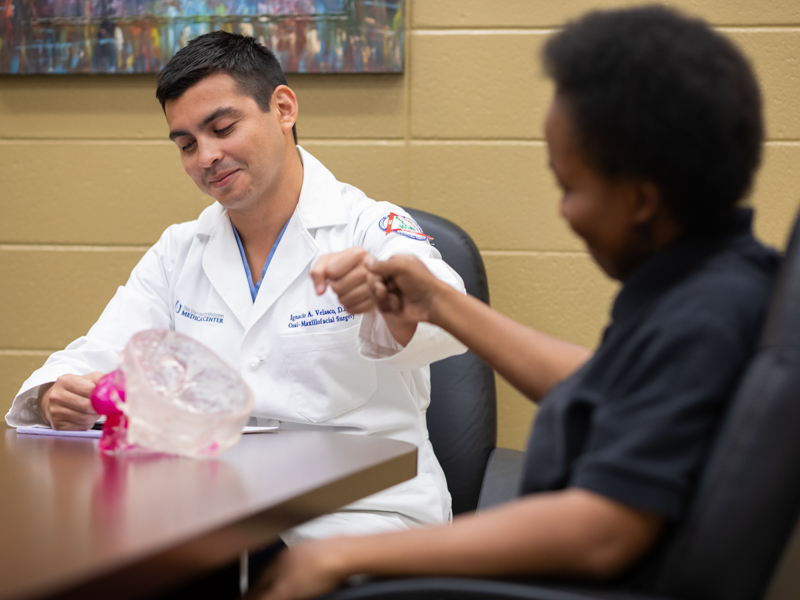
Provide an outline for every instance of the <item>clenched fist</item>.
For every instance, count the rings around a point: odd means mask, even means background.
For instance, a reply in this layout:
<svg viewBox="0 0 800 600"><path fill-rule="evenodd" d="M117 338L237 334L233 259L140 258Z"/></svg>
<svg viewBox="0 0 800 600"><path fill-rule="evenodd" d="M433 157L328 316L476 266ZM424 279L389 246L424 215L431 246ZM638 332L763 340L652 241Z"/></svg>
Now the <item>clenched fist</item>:
<svg viewBox="0 0 800 600"><path fill-rule="evenodd" d="M97 420L99 416L93 409L90 398L97 382L104 374L100 372L94 372L87 375L64 375L48 386L42 386L39 398L39 412L44 421L54 429L63 430L88 430Z"/></svg>

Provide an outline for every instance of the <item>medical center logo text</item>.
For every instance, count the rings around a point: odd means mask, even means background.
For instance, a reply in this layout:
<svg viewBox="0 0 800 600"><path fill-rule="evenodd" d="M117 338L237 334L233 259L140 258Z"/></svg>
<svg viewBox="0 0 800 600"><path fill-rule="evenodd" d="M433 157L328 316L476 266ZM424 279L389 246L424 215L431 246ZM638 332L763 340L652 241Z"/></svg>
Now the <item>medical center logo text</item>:
<svg viewBox="0 0 800 600"><path fill-rule="evenodd" d="M198 312L190 308L185 306L178 300L175 304L175 312L179 315L198 322L211 323L216 323L223 324L224 314L212 313L208 312L204 313Z"/></svg>

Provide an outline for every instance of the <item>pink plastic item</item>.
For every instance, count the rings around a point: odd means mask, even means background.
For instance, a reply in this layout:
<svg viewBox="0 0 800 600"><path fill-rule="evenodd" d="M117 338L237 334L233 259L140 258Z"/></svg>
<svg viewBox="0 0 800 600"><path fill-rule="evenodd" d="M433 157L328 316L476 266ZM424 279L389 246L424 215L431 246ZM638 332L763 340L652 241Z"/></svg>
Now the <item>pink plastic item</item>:
<svg viewBox="0 0 800 600"><path fill-rule="evenodd" d="M100 449L105 452L111 452L125 450L130 446L127 441L127 432L128 424L127 419L120 407L125 401L125 378L122 370L116 370L107 374L99 380L91 396L91 403L96 412L107 417L103 429L103 434L99 443Z"/></svg>

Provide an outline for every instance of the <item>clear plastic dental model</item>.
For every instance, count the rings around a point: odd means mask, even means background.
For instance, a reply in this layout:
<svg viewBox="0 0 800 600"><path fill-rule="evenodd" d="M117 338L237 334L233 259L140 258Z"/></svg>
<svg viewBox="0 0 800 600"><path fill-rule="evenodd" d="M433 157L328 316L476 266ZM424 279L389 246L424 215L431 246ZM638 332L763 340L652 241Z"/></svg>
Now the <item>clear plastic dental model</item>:
<svg viewBox="0 0 800 600"><path fill-rule="evenodd" d="M243 425L247 422L253 405L253 394L239 374L208 348L189 337L174 331L156 329L139 332L133 336L121 354L119 370L109 373L99 381L91 397L92 404L97 413L108 415L100 443L101 450L114 453L144 451L171 453L191 457L213 457L234 445L240 438Z"/></svg>

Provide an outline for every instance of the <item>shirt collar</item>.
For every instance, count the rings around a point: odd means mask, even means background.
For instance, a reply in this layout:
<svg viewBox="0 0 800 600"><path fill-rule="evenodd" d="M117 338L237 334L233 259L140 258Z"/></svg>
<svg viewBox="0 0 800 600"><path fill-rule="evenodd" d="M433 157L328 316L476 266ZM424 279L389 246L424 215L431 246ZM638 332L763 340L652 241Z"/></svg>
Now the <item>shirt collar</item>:
<svg viewBox="0 0 800 600"><path fill-rule="evenodd" d="M738 239L751 237L753 210L748 208L735 210L711 232L705 231L687 234L672 243L637 267L624 281L622 289L614 302L611 313L612 323L617 323L637 313L649 305L664 292L677 284L723 247L733 243Z"/></svg>
<svg viewBox="0 0 800 600"><path fill-rule="evenodd" d="M348 220L348 215L341 197L346 185L336 180L330 171L315 158L301 147L297 146L303 162L304 170L303 183L296 213L305 228L309 229L346 224Z"/></svg>

